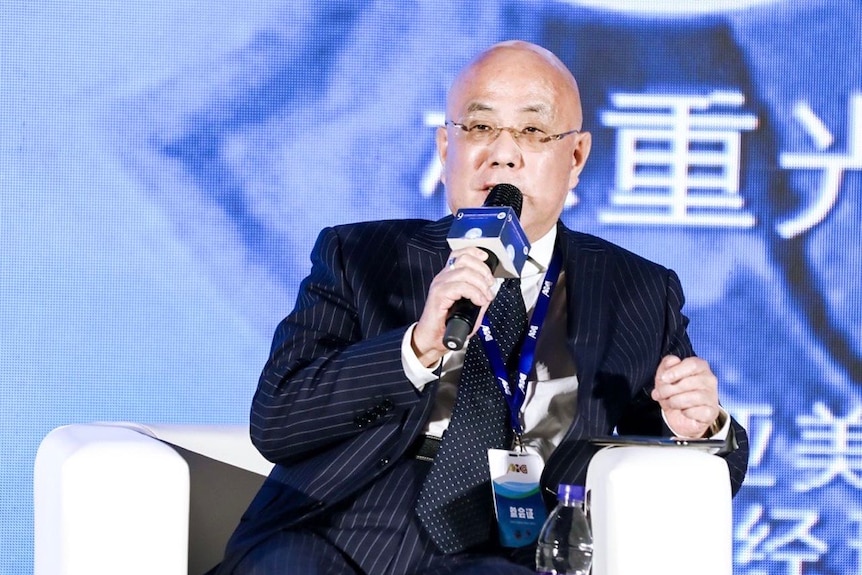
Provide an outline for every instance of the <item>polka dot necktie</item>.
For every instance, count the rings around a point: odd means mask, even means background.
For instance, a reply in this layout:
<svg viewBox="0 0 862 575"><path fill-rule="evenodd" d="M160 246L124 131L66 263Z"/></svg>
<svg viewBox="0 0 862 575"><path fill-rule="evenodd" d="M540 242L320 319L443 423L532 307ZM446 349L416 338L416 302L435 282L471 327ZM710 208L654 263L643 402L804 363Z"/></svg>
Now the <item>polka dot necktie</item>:
<svg viewBox="0 0 862 575"><path fill-rule="evenodd" d="M480 331L468 344L457 395L449 426L430 470L423 483L416 506L416 513L427 532L443 553L455 553L489 540L493 514L493 501L487 455L488 448L510 449L512 433L507 405L486 357ZM504 281L487 312L492 331L498 344L511 381L517 381L517 353L528 321L518 278Z"/></svg>

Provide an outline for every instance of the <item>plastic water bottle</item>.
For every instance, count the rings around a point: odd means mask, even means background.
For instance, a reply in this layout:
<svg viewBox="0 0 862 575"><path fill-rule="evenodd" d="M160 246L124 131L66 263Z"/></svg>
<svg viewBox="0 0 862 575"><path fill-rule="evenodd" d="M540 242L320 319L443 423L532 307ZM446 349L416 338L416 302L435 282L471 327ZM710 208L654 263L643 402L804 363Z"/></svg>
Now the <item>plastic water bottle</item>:
<svg viewBox="0 0 862 575"><path fill-rule="evenodd" d="M558 503L545 522L539 534L536 555L536 573L550 575L589 575L592 561L593 543L591 531L584 509L584 487L575 485L562 484L558 485Z"/></svg>

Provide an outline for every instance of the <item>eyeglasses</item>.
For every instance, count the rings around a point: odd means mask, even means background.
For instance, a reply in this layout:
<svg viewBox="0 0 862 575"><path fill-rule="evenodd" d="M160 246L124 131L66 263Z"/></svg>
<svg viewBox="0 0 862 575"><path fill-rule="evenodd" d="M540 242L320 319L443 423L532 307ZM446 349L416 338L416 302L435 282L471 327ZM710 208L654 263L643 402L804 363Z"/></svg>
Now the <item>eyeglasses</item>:
<svg viewBox="0 0 862 575"><path fill-rule="evenodd" d="M520 128L496 126L477 121L469 124L464 124L452 121L446 121L444 125L458 127L470 143L481 145L489 145L497 139L502 131L508 131L516 142L523 150L532 151L541 151L546 143L560 140L567 136L580 133L577 129L551 135L538 128L531 126Z"/></svg>

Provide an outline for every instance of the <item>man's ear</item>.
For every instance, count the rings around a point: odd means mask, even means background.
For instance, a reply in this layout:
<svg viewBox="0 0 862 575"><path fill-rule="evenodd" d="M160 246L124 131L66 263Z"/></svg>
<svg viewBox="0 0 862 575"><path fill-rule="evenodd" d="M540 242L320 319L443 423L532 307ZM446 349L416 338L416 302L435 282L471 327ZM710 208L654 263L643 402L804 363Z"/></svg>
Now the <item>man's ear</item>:
<svg viewBox="0 0 862 575"><path fill-rule="evenodd" d="M583 132L574 136L577 138L577 143L573 151L570 177L569 182L569 189L575 188L579 182L579 176L585 165L591 149L591 134L588 132Z"/></svg>
<svg viewBox="0 0 862 575"><path fill-rule="evenodd" d="M448 148L448 133L446 127L441 126L437 128L435 138L438 157L441 163L442 168L441 173L440 180L445 186L445 176L446 170L445 170Z"/></svg>

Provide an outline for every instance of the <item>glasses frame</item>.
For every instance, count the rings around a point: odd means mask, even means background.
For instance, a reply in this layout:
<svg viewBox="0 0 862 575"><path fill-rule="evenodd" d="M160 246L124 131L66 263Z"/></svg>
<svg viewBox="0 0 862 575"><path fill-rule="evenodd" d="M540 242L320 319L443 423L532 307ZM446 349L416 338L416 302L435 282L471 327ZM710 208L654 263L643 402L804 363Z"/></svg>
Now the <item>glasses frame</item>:
<svg viewBox="0 0 862 575"><path fill-rule="evenodd" d="M521 139L524 134L515 127L501 126L497 126L492 128L494 134L487 144L493 143L500 135L504 130L509 132L515 141L520 145ZM567 136L580 133L580 129L575 129L547 136L538 140L538 143L543 144L553 141L558 141ZM466 134L471 134L470 129L464 124L450 120L444 121L444 126L453 126L459 128Z"/></svg>

